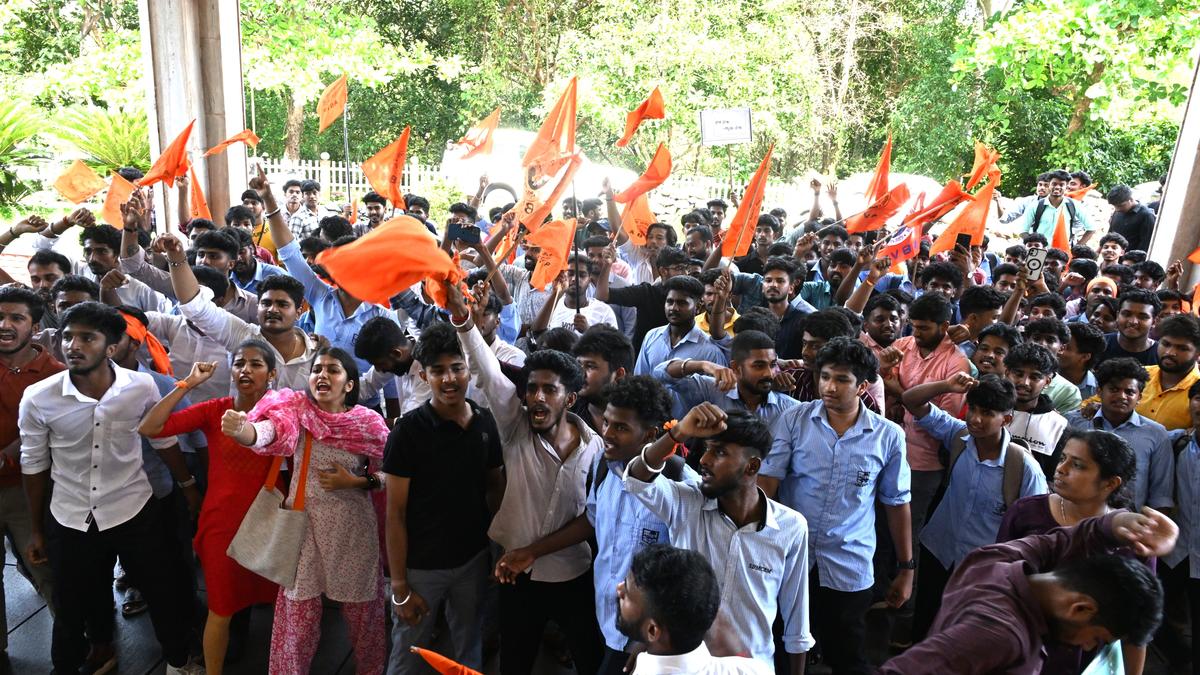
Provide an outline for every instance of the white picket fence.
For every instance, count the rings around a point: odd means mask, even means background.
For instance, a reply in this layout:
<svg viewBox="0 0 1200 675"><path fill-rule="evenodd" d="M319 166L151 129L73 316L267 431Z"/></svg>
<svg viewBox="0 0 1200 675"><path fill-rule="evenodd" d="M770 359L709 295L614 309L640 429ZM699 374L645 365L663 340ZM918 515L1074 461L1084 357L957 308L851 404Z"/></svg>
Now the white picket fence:
<svg viewBox="0 0 1200 675"><path fill-rule="evenodd" d="M294 178L300 180L316 180L321 186L323 201L331 201L334 195L344 195L347 183L347 169L344 162L329 160L292 160L272 158L263 158L262 163L265 171L272 176L272 181L276 182L280 178ZM419 193L426 187L445 178L438 165L423 165L413 158L405 168L402 185L402 193L414 192ZM349 185L352 194L360 196L371 189L365 175L358 164L353 164L349 171Z"/></svg>

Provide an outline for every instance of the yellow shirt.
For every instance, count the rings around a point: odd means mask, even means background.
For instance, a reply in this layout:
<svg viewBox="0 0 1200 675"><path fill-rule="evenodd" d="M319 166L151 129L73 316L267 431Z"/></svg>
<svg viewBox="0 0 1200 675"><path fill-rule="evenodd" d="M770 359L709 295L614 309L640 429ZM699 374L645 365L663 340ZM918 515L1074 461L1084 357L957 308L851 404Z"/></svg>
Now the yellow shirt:
<svg viewBox="0 0 1200 675"><path fill-rule="evenodd" d="M1142 394L1141 401L1136 409L1137 413L1161 424L1168 430L1191 428L1192 424L1189 406L1188 392L1191 386L1200 380L1200 369L1194 366L1190 373L1175 386L1165 391L1162 390L1159 366L1147 366L1146 369L1150 376Z"/></svg>
<svg viewBox="0 0 1200 675"><path fill-rule="evenodd" d="M740 317L736 311L730 309L728 318L725 324L725 332L730 335L734 335L733 326L734 322ZM709 334L709 325L707 312L704 312L696 317L696 324L705 334Z"/></svg>
<svg viewBox="0 0 1200 675"><path fill-rule="evenodd" d="M265 249L278 260L278 255L277 248L273 241L269 225L265 222L252 230L252 237L256 245Z"/></svg>

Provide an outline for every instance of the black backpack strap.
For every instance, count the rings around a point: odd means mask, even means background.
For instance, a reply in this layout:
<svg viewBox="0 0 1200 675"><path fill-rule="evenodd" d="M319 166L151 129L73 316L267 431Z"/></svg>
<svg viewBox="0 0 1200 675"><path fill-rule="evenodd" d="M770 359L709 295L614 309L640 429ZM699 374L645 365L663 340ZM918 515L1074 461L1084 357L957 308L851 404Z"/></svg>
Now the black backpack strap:
<svg viewBox="0 0 1200 675"><path fill-rule="evenodd" d="M1036 232L1040 224L1040 219L1048 205L1045 198L1040 198L1037 203L1033 218L1033 231Z"/></svg>
<svg viewBox="0 0 1200 675"><path fill-rule="evenodd" d="M1020 496L1021 487L1023 480L1026 453L1030 452L1024 446L1017 442L1013 441L1007 445L1003 470L1002 492L1006 509L1012 505Z"/></svg>

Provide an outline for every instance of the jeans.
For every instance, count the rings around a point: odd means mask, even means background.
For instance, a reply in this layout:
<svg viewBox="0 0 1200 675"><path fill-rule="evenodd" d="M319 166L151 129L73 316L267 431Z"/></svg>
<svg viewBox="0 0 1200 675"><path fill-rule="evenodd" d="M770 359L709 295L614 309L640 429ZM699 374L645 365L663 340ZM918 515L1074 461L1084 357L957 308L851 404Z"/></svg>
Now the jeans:
<svg viewBox="0 0 1200 675"><path fill-rule="evenodd" d="M453 652L447 656L469 668L482 671L482 616L480 612L487 586L490 558L489 551L485 548L465 564L455 568L427 570L409 569L407 575L409 587L425 601L429 610L416 626L410 626L394 616L391 634L392 649L388 669L389 675L402 675L430 672L424 660L410 652L410 646L429 647L440 605L445 605Z"/></svg>
<svg viewBox="0 0 1200 675"><path fill-rule="evenodd" d="M53 577L49 564L27 565L24 560L32 532L32 526L27 498L21 485L0 488L0 533L8 537L18 564L17 568L29 581L46 602L49 610L54 613L53 594ZM3 579L0 575L0 651L8 648L8 630L4 598Z"/></svg>

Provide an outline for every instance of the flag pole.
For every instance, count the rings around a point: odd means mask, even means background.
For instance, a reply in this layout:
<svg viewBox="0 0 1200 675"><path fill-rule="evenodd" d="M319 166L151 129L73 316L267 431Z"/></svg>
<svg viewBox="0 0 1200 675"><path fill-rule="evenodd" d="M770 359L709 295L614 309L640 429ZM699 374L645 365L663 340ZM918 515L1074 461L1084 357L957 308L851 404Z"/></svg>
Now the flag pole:
<svg viewBox="0 0 1200 675"><path fill-rule="evenodd" d="M580 213L579 212L581 207L576 194L574 177L572 174L572 181L571 186L576 218L576 229L578 226ZM576 314L580 314L580 302L581 298L579 284L579 279L577 271L574 276L576 310ZM577 259L579 254L579 241L578 230L572 232L572 241L573 257ZM569 262L568 267L575 263Z"/></svg>
<svg viewBox="0 0 1200 675"><path fill-rule="evenodd" d="M349 202L351 198L351 164L349 156L348 115L348 100L344 107L342 118L343 134L344 165L345 173L346 198Z"/></svg>

